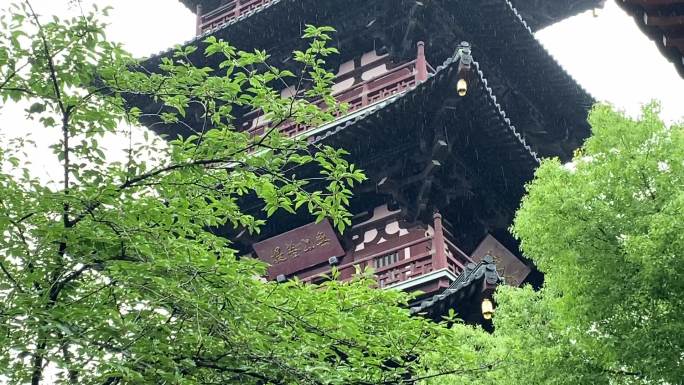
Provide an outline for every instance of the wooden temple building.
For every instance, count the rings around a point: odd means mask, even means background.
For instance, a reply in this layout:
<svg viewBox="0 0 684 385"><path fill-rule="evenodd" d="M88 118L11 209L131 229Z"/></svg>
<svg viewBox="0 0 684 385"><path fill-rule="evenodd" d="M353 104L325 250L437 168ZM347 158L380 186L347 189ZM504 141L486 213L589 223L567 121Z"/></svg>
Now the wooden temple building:
<svg viewBox="0 0 684 385"><path fill-rule="evenodd" d="M593 100L553 59L532 34L537 30L576 13L602 5L602 1L580 0L300 0L180 0L197 14L197 38L187 44L201 45L206 36L214 35L242 49L264 49L285 68L293 49L302 49L302 26L309 24L336 28L335 43L341 53L327 62L336 72L335 96L350 105L349 113L319 128L286 124L281 129L288 134L305 136L313 141L349 150L349 160L365 171L369 179L355 191L351 209L354 214L353 227L338 235L326 221L316 224L308 214L295 215L276 213L257 237L229 235L245 253L270 263L269 279L281 281L297 277L304 282L317 282L336 265L342 279L349 279L357 268L373 267L380 287L422 292L411 310L438 319L451 307L468 322L484 322L481 305L502 282L514 285L540 282L540 274L521 255L508 229L524 191L524 184L531 179L541 156L568 159L590 132L586 117ZM255 112L237 118L240 129L259 134L269 125ZM170 50L148 60L153 66ZM185 133L179 125L171 134ZM259 205L246 208L259 214ZM151 105L144 108L154 111L158 106Z"/></svg>

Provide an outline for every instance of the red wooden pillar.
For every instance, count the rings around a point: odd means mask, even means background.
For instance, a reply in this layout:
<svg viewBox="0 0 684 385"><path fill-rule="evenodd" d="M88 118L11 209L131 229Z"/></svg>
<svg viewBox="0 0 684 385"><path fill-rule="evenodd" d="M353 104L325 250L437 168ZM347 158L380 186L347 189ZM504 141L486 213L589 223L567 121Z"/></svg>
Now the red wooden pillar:
<svg viewBox="0 0 684 385"><path fill-rule="evenodd" d="M424 43L423 41L419 41L417 44L416 70L416 82L419 83L427 80L428 75L427 68L427 60L426 62Z"/></svg>
<svg viewBox="0 0 684 385"><path fill-rule="evenodd" d="M432 266L434 271L442 269L447 268L447 258L445 244L444 234L442 222L442 217L440 213L436 212L433 217L434 221L434 226L433 249L435 252L433 256Z"/></svg>
<svg viewBox="0 0 684 385"><path fill-rule="evenodd" d="M361 94L362 102L362 106L360 107L365 107L369 105L368 92L369 92L368 83L364 83L362 89L362 96Z"/></svg>
<svg viewBox="0 0 684 385"><path fill-rule="evenodd" d="M201 4L197 4L196 9L196 35L201 35L202 31L202 6Z"/></svg>
<svg viewBox="0 0 684 385"><path fill-rule="evenodd" d="M239 17L241 15L242 11L241 7L243 5L241 0L236 0L235 3L235 18Z"/></svg>

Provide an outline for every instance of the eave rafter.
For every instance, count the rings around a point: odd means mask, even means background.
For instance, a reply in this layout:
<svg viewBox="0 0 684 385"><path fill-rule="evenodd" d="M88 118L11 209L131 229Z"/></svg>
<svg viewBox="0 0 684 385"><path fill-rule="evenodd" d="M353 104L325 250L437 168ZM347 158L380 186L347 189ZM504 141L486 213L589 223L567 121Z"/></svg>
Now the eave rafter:
<svg viewBox="0 0 684 385"><path fill-rule="evenodd" d="M655 42L662 54L674 64L679 74L684 78L684 0L617 0L618 4L629 14L633 17L640 29Z"/></svg>

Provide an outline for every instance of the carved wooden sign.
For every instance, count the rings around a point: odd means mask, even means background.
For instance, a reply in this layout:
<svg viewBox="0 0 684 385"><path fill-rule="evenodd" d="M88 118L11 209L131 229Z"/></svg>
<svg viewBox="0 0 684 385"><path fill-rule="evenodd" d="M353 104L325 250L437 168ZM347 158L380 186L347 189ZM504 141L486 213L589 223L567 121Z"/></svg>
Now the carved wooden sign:
<svg viewBox="0 0 684 385"><path fill-rule="evenodd" d="M345 253L331 225L327 219L319 223L311 223L279 235L254 244L253 248L260 259L270 264L268 271L269 278L273 279L281 274L290 275L302 270L327 261L331 257L338 257L344 255Z"/></svg>
<svg viewBox="0 0 684 385"><path fill-rule="evenodd" d="M505 283L512 286L519 286L525 279L532 270L526 265L496 239L492 235L487 235L472 254L471 257L475 262L479 262L485 256L490 254L493 258L499 275L505 278Z"/></svg>

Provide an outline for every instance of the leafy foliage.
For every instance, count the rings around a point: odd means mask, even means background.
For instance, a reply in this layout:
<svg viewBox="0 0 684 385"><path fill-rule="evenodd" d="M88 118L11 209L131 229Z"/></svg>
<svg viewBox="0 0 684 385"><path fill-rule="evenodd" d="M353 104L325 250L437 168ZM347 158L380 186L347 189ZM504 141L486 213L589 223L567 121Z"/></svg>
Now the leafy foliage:
<svg viewBox="0 0 684 385"><path fill-rule="evenodd" d="M153 70L144 67L104 37L103 24L92 14L68 20L41 21L26 0L0 15L0 96L3 100L28 102L27 117L42 125L43 132L58 131L62 139L51 148L64 173L59 186L44 184L32 177L16 155L24 150L20 139L1 152L0 194L0 374L13 384L68 383L91 384L158 383L191 384L239 383L256 384L378 384L413 383L422 378L446 374L471 378L476 371L490 368L474 347L453 348L454 338L489 339L483 331L464 326L451 329L408 314L405 293L376 290L366 274L351 282L328 281L319 286L290 282L281 285L263 282L264 263L238 256L228 240L208 230L224 226L258 232L265 221L242 209L241 200L248 194L261 201L267 216L279 210L330 218L341 232L351 223L347 206L352 187L363 180L363 174L344 159L344 150L311 145L303 138L286 138L277 129L286 120L312 125L328 121L344 109L331 98L332 75L324 67L326 57L337 52L329 45L331 29L308 26L303 34L309 49L292 53L299 70L275 68L264 51L244 52L211 36L203 44L203 56L221 62L218 70L194 65L198 47L179 47ZM132 137L131 127L143 121L160 129L182 126L195 133L163 143L154 137L129 145L124 161L114 159L101 147L106 135ZM235 109L262 111L273 128L257 137L233 128ZM152 114L126 104L135 98L160 104L159 113ZM276 85L296 86L292 97L282 97ZM308 179L295 174L303 165L318 171ZM439 357L440 367L428 366L428 355ZM313 99L322 100L327 109L320 109Z"/></svg>
<svg viewBox="0 0 684 385"><path fill-rule="evenodd" d="M26 115L46 132L58 132L62 138L50 148L64 175L57 183L44 183L33 177L22 160L28 140L19 137L0 151L0 328L0 379L15 383L131 384L135 383L213 384L217 383L382 385L426 383L475 384L549 383L568 384L676 384L682 379L683 301L681 255L684 248L684 140L682 126L666 127L657 117L657 105L648 106L639 120L630 119L606 106L597 106L589 117L595 133L568 166L551 159L543 162L512 228L526 253L546 275L543 290L499 288L494 335L459 323L451 313L441 325L408 314L406 293L376 289L371 272L362 272L349 283L330 279L319 285L264 283L265 264L237 255L229 240L209 230L227 227L256 233L276 211L331 219L340 232L352 223L347 207L353 189L365 176L344 158L344 150L309 144L304 137L289 138L278 131L286 123L320 125L345 112L331 94L333 75L325 69L325 58L338 52L329 45L333 29L307 26L303 35L309 48L291 53L294 64L282 69L271 65L266 51L243 52L226 42L210 37L199 47L178 47L155 68L145 67L107 39L95 14L43 23L26 0L0 15L0 97L5 105L26 104ZM255 110L271 125L256 137L234 127L234 115ZM147 135L137 144L132 135L139 123L193 133L165 142ZM123 160L112 157L102 146L112 135L130 140ZM243 209L245 196L262 204L262 215ZM158 113L134 107L132 101L158 105ZM217 68L198 67L196 60L217 62ZM295 89L287 98L278 91L287 86Z"/></svg>
<svg viewBox="0 0 684 385"><path fill-rule="evenodd" d="M545 377L554 383L671 383L680 383L683 377L684 325L681 315L684 310L684 268L681 260L684 249L684 131L682 126L667 127L658 117L657 103L644 107L641 119L631 119L605 105L596 106L589 117L594 133L568 166L556 160L543 161L515 220L514 232L522 240L522 249L545 274L545 288L541 293L504 291L498 297L502 305L497 318L497 332L509 337L520 336L517 349L530 356L520 358L525 369L516 371L517 378L529 378L530 383L539 383Z"/></svg>

